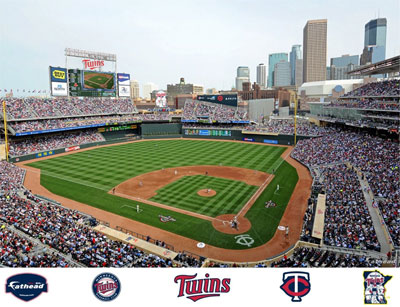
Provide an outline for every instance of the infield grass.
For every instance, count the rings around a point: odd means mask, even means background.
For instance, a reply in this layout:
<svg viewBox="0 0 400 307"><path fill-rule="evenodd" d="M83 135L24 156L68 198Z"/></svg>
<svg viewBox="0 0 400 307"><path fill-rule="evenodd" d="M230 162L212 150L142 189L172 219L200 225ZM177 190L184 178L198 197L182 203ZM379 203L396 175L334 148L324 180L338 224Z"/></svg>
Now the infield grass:
<svg viewBox="0 0 400 307"><path fill-rule="evenodd" d="M215 246L232 249L244 249L261 245L271 239L274 234L298 179L296 170L280 157L286 148L263 145L229 142L190 140L157 140L138 142L94 149L31 163L28 165L41 169L41 184L54 193L105 210ZM250 246L240 245L234 235L224 234L215 230L209 221L182 214L169 210L137 202L106 193L113 187L132 177L160 169L192 165L219 165L239 167L263 171L269 173L275 170L275 176L246 215L253 227L246 233L255 241ZM238 181L229 182L227 179L202 176L188 176L194 178L183 178L160 189L153 200L195 212L211 216L229 213L236 213L257 188ZM215 190L221 189L217 195L206 200L199 201L194 192L210 184L210 180L215 180ZM163 223L157 218L160 214L173 216L177 222ZM271 199L278 205L274 208L264 208L264 203ZM140 204L141 213L136 213L136 204ZM276 191L276 184L280 184L280 191Z"/></svg>

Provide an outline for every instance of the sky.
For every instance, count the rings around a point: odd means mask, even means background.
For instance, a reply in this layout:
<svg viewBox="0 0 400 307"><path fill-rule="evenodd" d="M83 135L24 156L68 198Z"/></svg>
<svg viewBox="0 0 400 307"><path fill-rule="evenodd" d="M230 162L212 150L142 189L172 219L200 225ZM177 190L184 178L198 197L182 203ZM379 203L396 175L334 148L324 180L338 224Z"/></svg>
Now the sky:
<svg viewBox="0 0 400 307"><path fill-rule="evenodd" d="M346 54L361 55L364 42L364 26L370 19L387 17L387 35L386 58L400 54L400 0L282 0L278 1L264 0L117 0L79 0L1 0L0 13L0 89L49 89L48 66L65 66L65 47L117 54L117 72L131 73L131 79L138 80L141 88L144 83L153 82L161 89L166 89L166 85L178 83L180 77L184 77L186 82L202 85L206 88L229 89L233 86L238 66L249 66L251 82L256 81L256 66L260 63L268 64L268 53L290 52L292 44L303 44L303 29L307 21L313 19L328 19L328 44L327 65L331 58Z"/></svg>

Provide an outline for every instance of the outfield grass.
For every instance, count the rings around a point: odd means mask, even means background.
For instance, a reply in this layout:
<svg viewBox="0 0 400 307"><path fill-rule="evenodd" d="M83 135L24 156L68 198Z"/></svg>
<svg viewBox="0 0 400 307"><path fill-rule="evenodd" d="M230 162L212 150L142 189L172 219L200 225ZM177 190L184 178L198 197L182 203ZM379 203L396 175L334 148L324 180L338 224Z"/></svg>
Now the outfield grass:
<svg viewBox="0 0 400 307"><path fill-rule="evenodd" d="M164 168L195 165L220 165L240 167L268 172L276 171L274 178L245 216L252 222L252 228L247 233L255 240L251 247L259 246L272 238L298 179L295 169L279 157L286 148L253 144L189 140L159 140L139 142L100 148L36 162L28 165L41 169L41 184L53 193L148 224L215 246L233 249L244 249L249 247L237 243L233 235L223 234L214 229L211 222L164 209L145 204L139 204L143 210L139 215L135 210L137 202L106 193L114 186L132 177ZM167 186L162 188L155 197L163 197L163 203L169 201L170 205L183 206L176 198L164 194L164 189L171 191L174 187ZM203 208L189 210L212 216L227 213L220 209L213 211L211 203L209 209ZM238 212L241 203L255 192L251 189L238 198L236 205L232 205L231 212ZM173 216L177 222L162 223L157 218L160 214ZM227 188L225 197L227 201L236 197L239 190ZM263 204L271 198L278 207L266 209ZM180 184L188 186L184 193L189 194L189 186L185 180L172 183L177 184L176 188L181 188ZM279 193L275 193L277 184L281 185ZM218 185L226 179L218 178Z"/></svg>

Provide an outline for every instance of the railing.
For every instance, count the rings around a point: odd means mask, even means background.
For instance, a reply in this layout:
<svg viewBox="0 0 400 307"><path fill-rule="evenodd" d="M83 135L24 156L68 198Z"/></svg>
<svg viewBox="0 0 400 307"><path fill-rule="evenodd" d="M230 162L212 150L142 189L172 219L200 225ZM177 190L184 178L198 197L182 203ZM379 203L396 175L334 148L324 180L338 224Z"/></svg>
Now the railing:
<svg viewBox="0 0 400 307"><path fill-rule="evenodd" d="M127 229L120 226L116 226L116 230L129 234L135 237L143 240L163 247L169 250L174 251L175 251L174 246L170 244L165 243L165 241L163 245L160 245L163 241L158 240L150 237Z"/></svg>

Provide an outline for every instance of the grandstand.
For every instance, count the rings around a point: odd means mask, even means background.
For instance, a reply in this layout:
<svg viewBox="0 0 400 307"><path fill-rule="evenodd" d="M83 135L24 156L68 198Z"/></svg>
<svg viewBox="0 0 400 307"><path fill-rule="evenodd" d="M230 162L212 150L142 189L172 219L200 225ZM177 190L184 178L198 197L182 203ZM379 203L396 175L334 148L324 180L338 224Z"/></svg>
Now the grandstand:
<svg viewBox="0 0 400 307"><path fill-rule="evenodd" d="M183 252L174 254L173 258L157 255L126 242L106 236L91 225L89 217L82 213L39 198L23 187L24 170L5 161L0 162L0 265L10 267L150 267L199 266L220 267L237 266L276 267L366 267L392 265L393 256L398 261L400 254L400 175L399 132L400 110L399 105L400 79L390 79L366 84L332 102L311 104L312 124L308 118L297 119L297 133L306 137L298 142L290 155L309 169L313 179L313 185L299 243L286 252L270 259L251 263L228 263L193 255ZM232 107L203 101L187 100L182 113L182 119L168 112L152 112L140 114L130 99L70 98L6 98L6 110L10 140L10 156L15 160L31 155L64 153L66 148L83 145L88 146L133 139L125 136L142 137L145 124L157 124L161 134L172 122L179 127L180 137L186 137L184 130L205 129L224 131L217 137L233 140L247 138L261 143L269 135L267 140L276 140L276 144L280 144L279 134L292 137L294 132L294 118L271 118L268 122L250 123L245 109ZM319 195L325 195L325 213L321 222L322 232L320 236L315 235ZM164 248L169 243L153 240L154 245ZM153 234L149 233L143 236L144 241ZM107 127L113 127L114 131L106 131ZM7 247L3 242L11 242ZM207 137L215 137L210 133Z"/></svg>

